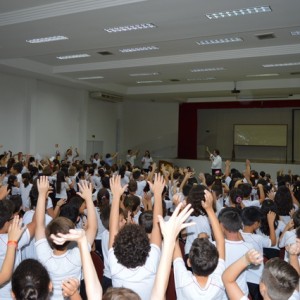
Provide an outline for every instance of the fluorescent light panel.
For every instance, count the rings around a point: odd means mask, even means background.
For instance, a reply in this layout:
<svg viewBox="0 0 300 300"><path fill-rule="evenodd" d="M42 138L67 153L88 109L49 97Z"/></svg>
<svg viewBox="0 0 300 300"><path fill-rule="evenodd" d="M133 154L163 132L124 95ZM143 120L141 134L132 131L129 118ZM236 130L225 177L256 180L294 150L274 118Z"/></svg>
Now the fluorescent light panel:
<svg viewBox="0 0 300 300"><path fill-rule="evenodd" d="M275 76L279 76L279 74L277 73L270 73L268 74L254 74L246 75L246 77L268 77Z"/></svg>
<svg viewBox="0 0 300 300"><path fill-rule="evenodd" d="M291 34L293 36L299 36L300 35L300 31L292 31Z"/></svg>
<svg viewBox="0 0 300 300"><path fill-rule="evenodd" d="M109 33L123 32L132 31L147 29L155 28L157 27L155 24L151 23L142 23L144 24L127 25L118 27L114 27L106 28L104 30Z"/></svg>
<svg viewBox="0 0 300 300"><path fill-rule="evenodd" d="M62 56L58 56L57 59L64 60L70 59L74 59L83 58L90 57L90 55L85 53L81 54L68 55Z"/></svg>
<svg viewBox="0 0 300 300"><path fill-rule="evenodd" d="M254 7L250 8L239 9L228 11L218 12L214 13L206 14L206 17L210 19L216 19L228 17L240 16L253 14L270 12L272 11L270 7L271 6L262 6L258 7Z"/></svg>
<svg viewBox="0 0 300 300"><path fill-rule="evenodd" d="M136 52L149 51L158 50L160 49L156 46L145 46L141 47L131 48L126 48L120 49L118 50L122 53L129 53Z"/></svg>
<svg viewBox="0 0 300 300"><path fill-rule="evenodd" d="M215 39L207 40L202 40L198 42L195 42L199 45L209 45L220 44L236 42L242 42L243 40L242 38L238 37L232 37L228 38Z"/></svg>
<svg viewBox="0 0 300 300"><path fill-rule="evenodd" d="M293 62L291 63L285 63L271 64L267 64L261 65L266 68L271 67L286 67L300 65L300 62Z"/></svg>
<svg viewBox="0 0 300 300"><path fill-rule="evenodd" d="M222 67L218 67L216 68L197 68L189 70L193 73L196 72L206 72L215 71L219 71L226 70Z"/></svg>
<svg viewBox="0 0 300 300"><path fill-rule="evenodd" d="M187 81L203 81L214 80L217 78L213 77L208 77L206 78L187 78Z"/></svg>
<svg viewBox="0 0 300 300"><path fill-rule="evenodd" d="M31 44L41 43L54 42L56 41L67 40L70 38L63 36L49 36L51 37L36 38L28 40L25 41L28 43L33 43Z"/></svg>
<svg viewBox="0 0 300 300"><path fill-rule="evenodd" d="M92 76L90 77L81 77L77 79L80 80L91 80L98 79L102 79L105 77L101 76Z"/></svg>
<svg viewBox="0 0 300 300"><path fill-rule="evenodd" d="M159 72L153 72L151 73L133 73L128 75L132 77L145 76L156 76L160 74Z"/></svg>
<svg viewBox="0 0 300 300"><path fill-rule="evenodd" d="M157 83L161 83L164 81L158 80L154 80L152 81L136 81L136 83L140 84L144 84Z"/></svg>

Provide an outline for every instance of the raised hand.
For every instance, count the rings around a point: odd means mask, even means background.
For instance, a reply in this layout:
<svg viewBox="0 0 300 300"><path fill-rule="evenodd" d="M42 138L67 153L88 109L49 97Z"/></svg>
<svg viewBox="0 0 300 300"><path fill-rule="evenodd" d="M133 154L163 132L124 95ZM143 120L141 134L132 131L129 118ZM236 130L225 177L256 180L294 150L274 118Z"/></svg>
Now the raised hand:
<svg viewBox="0 0 300 300"><path fill-rule="evenodd" d="M126 185L122 187L121 184L121 176L119 175L114 175L114 176L110 178L110 188L112 193L114 197L121 197L121 196L125 191L126 190L128 185Z"/></svg>
<svg viewBox="0 0 300 300"><path fill-rule="evenodd" d="M13 220L9 227L8 232L8 240L11 241L18 241L22 235L26 228L26 225L22 226L22 219L19 218L19 216L14 216Z"/></svg>
<svg viewBox="0 0 300 300"><path fill-rule="evenodd" d="M274 224L274 222L276 217L276 213L272 211L269 211L267 215L267 220L269 224Z"/></svg>
<svg viewBox="0 0 300 300"><path fill-rule="evenodd" d="M154 183L148 181L150 188L153 192L155 194L159 194L161 195L163 190L165 186L165 182L164 178L161 174L157 173L156 172L154 179Z"/></svg>
<svg viewBox="0 0 300 300"><path fill-rule="evenodd" d="M37 181L37 185L39 193L39 195L44 196L46 198L48 194L50 189L49 190L50 185L49 184L48 177L46 176L41 176Z"/></svg>
<svg viewBox="0 0 300 300"><path fill-rule="evenodd" d="M70 228L69 233L66 234L60 233L55 234L57 235L51 234L50 237L56 245L63 245L65 242L70 241L76 241L78 242L86 237L85 232L83 229L71 229Z"/></svg>
<svg viewBox="0 0 300 300"><path fill-rule="evenodd" d="M252 264L257 265L261 264L263 262L263 258L261 254L262 253L260 253L254 249L252 249L248 251L245 255L245 257L248 263Z"/></svg>
<svg viewBox="0 0 300 300"><path fill-rule="evenodd" d="M212 193L207 190L204 191L205 195L205 201L202 200L201 202L202 206L205 210L213 209L213 197Z"/></svg>
<svg viewBox="0 0 300 300"><path fill-rule="evenodd" d="M62 284L62 292L64 297L69 297L73 296L77 291L78 293L78 289L80 285L80 284L79 280L75 278L70 278L68 279L63 281Z"/></svg>
<svg viewBox="0 0 300 300"><path fill-rule="evenodd" d="M189 217L193 211L190 204L185 207L180 213L180 211L182 207L182 203L179 203L172 215L170 219L166 222L164 220L162 216L158 216L162 235L163 235L164 239L173 239L175 240L180 231L185 228L190 226L194 226L196 224L193 222L184 223Z"/></svg>
<svg viewBox="0 0 300 300"><path fill-rule="evenodd" d="M86 180L82 180L78 183L79 191L78 193L77 191L77 195L78 195L84 199L86 201L92 200L92 184L86 181Z"/></svg>

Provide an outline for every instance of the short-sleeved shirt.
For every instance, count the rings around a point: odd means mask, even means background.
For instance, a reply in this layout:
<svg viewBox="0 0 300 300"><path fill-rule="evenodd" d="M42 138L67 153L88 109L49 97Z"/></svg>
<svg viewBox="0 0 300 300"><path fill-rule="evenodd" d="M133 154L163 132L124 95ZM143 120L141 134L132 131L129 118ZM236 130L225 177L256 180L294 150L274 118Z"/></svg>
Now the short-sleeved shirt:
<svg viewBox="0 0 300 300"><path fill-rule="evenodd" d="M202 299L219 300L224 296L225 290L222 280L222 275L225 270L225 264L224 260L220 259L219 260L217 267L213 273L209 275L205 287L201 287L198 282L195 276L191 272L187 270L184 262L182 258L175 259L173 264L174 268L174 275L175 283L177 298L179 300L194 300Z"/></svg>
<svg viewBox="0 0 300 300"><path fill-rule="evenodd" d="M154 244L150 244L151 248L145 264L145 265L131 269L127 268L119 263L114 253L114 248L109 249L108 258L112 281L112 287L125 287L133 290L140 296L142 300L149 300L151 297L151 293L157 271L160 258L161 252L160 248Z"/></svg>
<svg viewBox="0 0 300 300"><path fill-rule="evenodd" d="M56 300L60 300L64 299L61 287L63 280L70 278L77 278L80 282L81 278L81 261L79 248L75 247L67 251L61 255L55 255L52 250L45 238L39 240L35 243L36 249L36 253L39 261L45 266L48 271L52 281L53 285L53 294L51 299Z"/></svg>

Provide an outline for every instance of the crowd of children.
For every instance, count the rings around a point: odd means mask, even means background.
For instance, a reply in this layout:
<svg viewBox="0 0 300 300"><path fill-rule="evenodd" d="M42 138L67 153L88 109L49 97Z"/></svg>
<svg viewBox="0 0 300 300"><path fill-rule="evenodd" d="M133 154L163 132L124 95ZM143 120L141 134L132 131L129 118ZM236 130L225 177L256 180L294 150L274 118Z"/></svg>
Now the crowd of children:
<svg viewBox="0 0 300 300"><path fill-rule="evenodd" d="M77 150L68 149L65 159L58 158L38 160L28 155L24 160L7 152L0 156L0 299L45 299L61 300L98 299L187 300L191 299L270 300L299 300L300 248L300 176L280 171L274 183L268 174L251 170L251 163L247 159L243 172L231 167L231 161L225 161L224 174L220 169L212 174L202 172L197 176L191 167L181 168L170 165L156 165L147 150L140 164L134 165L139 151L128 150L127 162L121 165L114 163L115 155L107 155L105 160L96 152L90 163L74 159L79 155ZM104 264L100 267L92 260L91 251Z"/></svg>

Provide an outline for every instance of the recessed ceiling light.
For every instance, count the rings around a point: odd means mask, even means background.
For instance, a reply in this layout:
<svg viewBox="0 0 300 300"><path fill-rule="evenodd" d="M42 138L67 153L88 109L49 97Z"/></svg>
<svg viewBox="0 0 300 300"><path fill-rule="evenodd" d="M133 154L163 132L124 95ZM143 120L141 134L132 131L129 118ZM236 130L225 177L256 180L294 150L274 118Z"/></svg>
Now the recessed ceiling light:
<svg viewBox="0 0 300 300"><path fill-rule="evenodd" d="M123 53L129 53L136 52L147 51L158 50L160 49L156 46L144 46L144 47L128 48L119 49L120 52Z"/></svg>
<svg viewBox="0 0 300 300"><path fill-rule="evenodd" d="M269 64L261 65L266 68L271 67L284 67L300 65L300 62L293 62L291 63L283 63L273 64Z"/></svg>
<svg viewBox="0 0 300 300"><path fill-rule="evenodd" d="M111 33L122 32L133 31L147 29L151 28L155 28L157 27L155 24L151 23L145 23L141 24L129 25L117 27L112 27L104 29L106 32Z"/></svg>
<svg viewBox="0 0 300 300"><path fill-rule="evenodd" d="M216 68L199 68L191 69L190 71L194 73L195 72L206 72L215 71L219 71L226 70L222 67L218 67Z"/></svg>
<svg viewBox="0 0 300 300"><path fill-rule="evenodd" d="M68 55L64 56L58 56L57 59L63 60L72 59L83 58L90 57L90 55L85 53L81 54Z"/></svg>
<svg viewBox="0 0 300 300"><path fill-rule="evenodd" d="M214 13L206 14L206 17L210 19L215 19L229 17L239 16L253 14L260 13L271 12L272 11L270 7L268 6L261 6L259 7L255 7L249 8L239 9L228 11L218 12Z"/></svg>
<svg viewBox="0 0 300 300"><path fill-rule="evenodd" d="M268 77L275 76L279 76L279 74L277 73L270 73L268 74L254 74L246 75L246 77Z"/></svg>
<svg viewBox="0 0 300 300"><path fill-rule="evenodd" d="M299 36L300 35L300 31L292 31L291 34L293 36Z"/></svg>
<svg viewBox="0 0 300 300"><path fill-rule="evenodd" d="M138 81L135 83L142 84L157 83L161 83L164 81L158 80L155 80L151 81Z"/></svg>
<svg viewBox="0 0 300 300"><path fill-rule="evenodd" d="M37 38L26 40L27 43L43 43L59 41L63 40L67 40L70 38L63 36L53 36L49 37Z"/></svg>
<svg viewBox="0 0 300 300"><path fill-rule="evenodd" d="M98 79L102 79L105 77L101 76L92 76L90 77L81 77L77 79L80 80L91 80Z"/></svg>
<svg viewBox="0 0 300 300"><path fill-rule="evenodd" d="M199 45L209 45L220 44L236 42L242 42L243 40L242 38L238 37L232 37L228 38L215 39L207 40L202 40L198 42L195 42Z"/></svg>
<svg viewBox="0 0 300 300"><path fill-rule="evenodd" d="M143 76L156 76L160 74L159 72L153 72L151 73L133 73L128 75L134 77Z"/></svg>
<svg viewBox="0 0 300 300"><path fill-rule="evenodd" d="M206 78L187 78L187 81L203 81L214 80L217 78L213 77L208 77Z"/></svg>

